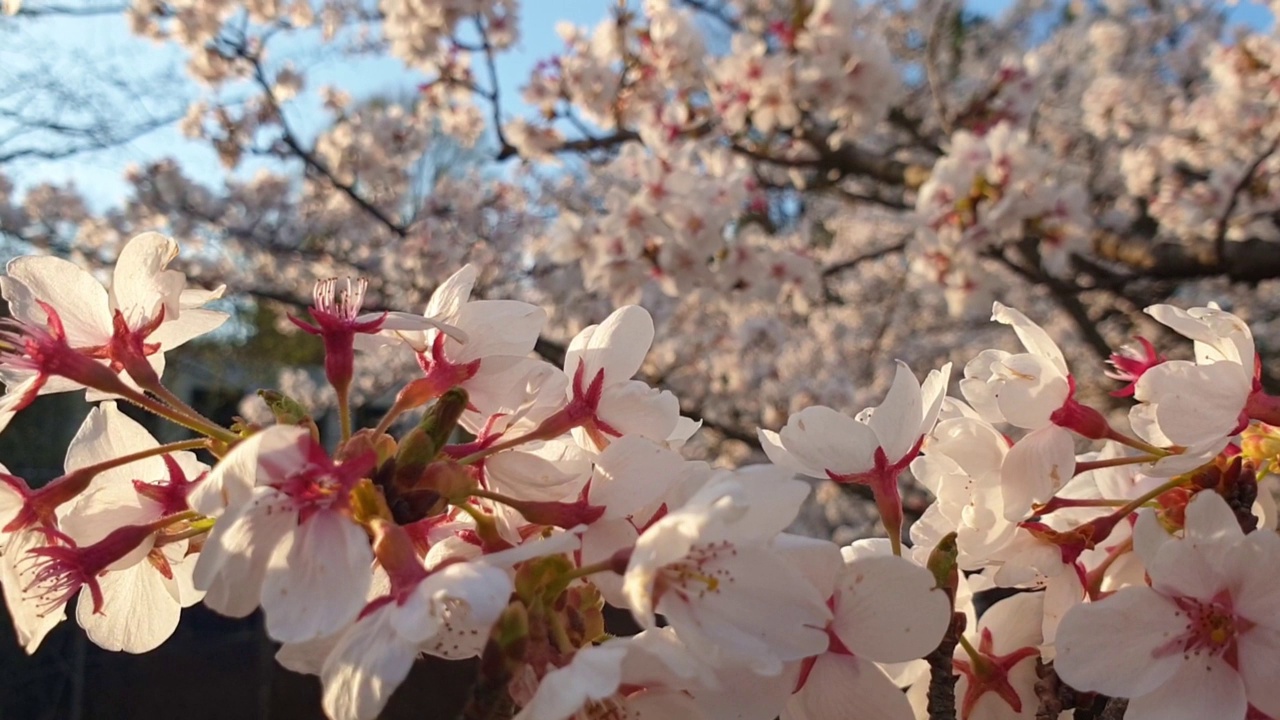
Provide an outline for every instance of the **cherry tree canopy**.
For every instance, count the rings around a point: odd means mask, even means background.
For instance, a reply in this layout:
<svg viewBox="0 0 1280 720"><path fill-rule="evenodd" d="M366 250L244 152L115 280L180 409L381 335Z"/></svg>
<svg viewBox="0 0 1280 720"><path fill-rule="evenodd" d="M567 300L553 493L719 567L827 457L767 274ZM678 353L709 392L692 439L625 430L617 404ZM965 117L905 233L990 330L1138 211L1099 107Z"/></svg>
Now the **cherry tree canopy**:
<svg viewBox="0 0 1280 720"><path fill-rule="evenodd" d="M480 268L476 296L518 297L546 307L551 319L538 351L555 358L568 338L621 303L638 302L654 312L657 340L645 370L649 379L676 392L686 413L705 420L712 441L727 438L755 444L755 427L780 427L790 413L817 403L851 409L883 395L893 378L877 370L896 357L933 368L999 342L987 323L993 297L1047 320L1080 374L1088 375L1131 332L1160 332L1139 310L1176 294L1183 304L1248 297L1237 312L1253 326L1264 362L1278 338L1276 277L1280 274L1280 42L1266 21L1234 21L1233 7L1211 2L1015 2L996 15L956 2L805 0L659 0L600 4L598 25L556 27L564 47L514 83L497 70L501 56L521 44L522 15L548 13L547 5L506 0L136 1L127 7L73 6L8 2L0 33L48 12L124 12L134 33L182 50L198 97L179 122L184 135L214 146L228 174L216 182L169 159L130 169L126 200L105 212L93 212L72 186L39 185L18 193L0 165L0 233L15 243L107 264L134 233L157 229L184 239L181 267L192 280L287 303L306 299L316 276L366 276L373 306L420 307L439 282L468 261ZM355 102L348 88L313 85L301 47L358 57L392 55L424 80L406 84L402 101ZM0 138L0 163L22 149L23 133ZM422 159L434 152L442 172L424 180ZM96 137L99 145L122 141L141 127Z"/></svg>

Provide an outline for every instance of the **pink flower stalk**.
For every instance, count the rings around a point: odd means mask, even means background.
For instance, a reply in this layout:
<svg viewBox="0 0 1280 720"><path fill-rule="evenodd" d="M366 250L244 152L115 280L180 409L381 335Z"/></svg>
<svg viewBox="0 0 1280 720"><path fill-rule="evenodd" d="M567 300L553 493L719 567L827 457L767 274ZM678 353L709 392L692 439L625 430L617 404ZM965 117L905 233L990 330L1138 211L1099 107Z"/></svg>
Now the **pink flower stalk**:
<svg viewBox="0 0 1280 720"><path fill-rule="evenodd" d="M29 550L25 559L32 564L30 568L19 567L19 573L31 576L23 588L24 593L34 596L43 616L62 607L83 588L87 587L91 595L95 614L102 611L104 600L98 577L114 564L129 556L158 531L180 519L169 516L147 524L119 527L100 541L80 548L68 537L60 533L53 535L68 544L39 547Z"/></svg>
<svg viewBox="0 0 1280 720"><path fill-rule="evenodd" d="M976 652L967 660L959 659L953 660L953 668L969 681L961 704L960 715L961 720L968 720L982 697L988 693L993 693L1009 706L1014 713L1022 712L1022 701L1009 679L1011 670L1025 659L1036 657L1040 653L1036 647L1024 646L1005 654L995 654L992 633L989 628L983 628Z"/></svg>
<svg viewBox="0 0 1280 720"><path fill-rule="evenodd" d="M1000 601L983 614L976 628L964 636L953 657L953 668L959 676L955 690L960 699L959 719L982 718L1020 718L1032 715L1037 705L1034 690L1036 675L1034 659L1040 655L1039 647L1043 640L1041 620L1044 614L1044 595L1036 593L1023 593ZM970 638L976 636L976 647Z"/></svg>
<svg viewBox="0 0 1280 720"><path fill-rule="evenodd" d="M296 326L311 334L321 337L325 348L325 376L341 398L348 392L354 372L354 358L355 336L359 334L375 334L381 330L388 316L388 312L360 314L368 284L367 279L347 280L345 289L338 291L338 279L329 277L316 283L313 293L314 304L309 311L316 324L314 325L292 316L288 317Z"/></svg>
<svg viewBox="0 0 1280 720"><path fill-rule="evenodd" d="M7 425L14 415L31 404L52 378L63 378L76 386L90 387L111 394L120 394L128 391L113 369L94 360L94 355L78 351L70 346L60 316L54 307L42 301L33 301L42 309L46 319L46 327L10 319L0 321L0 373L15 379L0 402L0 429Z"/></svg>
<svg viewBox="0 0 1280 720"><path fill-rule="evenodd" d="M194 478L188 479L179 462L170 455L164 455L163 460L169 476L162 482L148 482L136 479L132 481L135 490L139 496L156 504L162 514L170 514L185 511L190 509L187 497L193 488L207 476L207 471Z"/></svg>

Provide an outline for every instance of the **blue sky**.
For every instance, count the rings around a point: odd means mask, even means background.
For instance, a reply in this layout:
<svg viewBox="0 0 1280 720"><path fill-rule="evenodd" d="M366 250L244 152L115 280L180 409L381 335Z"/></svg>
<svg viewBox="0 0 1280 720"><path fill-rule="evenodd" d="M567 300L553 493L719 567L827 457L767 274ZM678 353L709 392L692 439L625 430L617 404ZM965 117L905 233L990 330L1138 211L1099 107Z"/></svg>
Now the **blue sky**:
<svg viewBox="0 0 1280 720"><path fill-rule="evenodd" d="M129 164L140 164L166 156L175 156L191 176L207 182L217 182L224 174L211 147L184 139L175 127L166 127L120 147L60 161L23 163L5 169L21 188L41 181L74 181L97 210L115 204L125 196L122 173ZM24 21L13 30L18 36L0 32L0 45L21 46L51 48L69 55L80 51L90 58L111 58L126 73L129 67L151 69L175 66L180 70L185 55L176 47L156 43L131 35L123 18L109 16L97 18L44 18ZM561 20L592 27L607 15L612 0L528 0L523 6L521 41L514 50L499 56L498 68L505 112L509 117L527 110L518 93L533 64L558 52L563 44L553 28ZM401 95L411 92L423 78L392 57L352 58L331 52L319 52L315 36L294 38L272 45L277 59L292 58L306 70L310 89L331 84L345 89L357 98L382 94ZM322 118L314 93L299 100L288 114L291 123L307 136L317 132ZM1270 13L1255 3L1243 3L1233 11L1234 20L1257 28L1271 25ZM1010 0L979 0L968 4L973 9L986 14L997 14L1010 4ZM265 161L248 162L240 173L250 174ZM185 88L193 100L202 90L192 83ZM6 61L4 48L0 47L0 64Z"/></svg>
<svg viewBox="0 0 1280 720"><path fill-rule="evenodd" d="M173 127L162 128L123 146L66 160L22 162L4 169L21 188L37 183L74 181L98 210L116 203L125 196L122 174L129 164L140 164L166 156L176 156L192 177L214 182L224 173L211 147L187 140ZM43 18L26 20L14 30L21 36L9 36L14 46L61 48L66 54L91 48L94 56L126 58L133 67L151 69L185 62L184 53L172 46L160 45L130 34L124 18L111 16L96 18ZM354 58L327 52L317 56L315 35L273 41L274 59L296 58L295 62L305 69L310 90L329 84L344 89L356 98L411 93L425 77L407 69L401 61L386 56ZM556 3L556 13L534 10L554 4L541 1L526 3L519 45L498 57L498 68L505 112L510 116L527 110L518 92L533 64L560 51L564 45L553 29L560 20L591 27L603 19L612 3L605 0L577 0ZM319 103L311 93L287 112L291 124L308 137L319 130ZM186 90L192 100L199 97L202 89L191 83ZM250 161L240 172L252 173L256 165ZM0 47L0 62L5 62L4 49ZM0 33L0 46L5 45L6 36Z"/></svg>

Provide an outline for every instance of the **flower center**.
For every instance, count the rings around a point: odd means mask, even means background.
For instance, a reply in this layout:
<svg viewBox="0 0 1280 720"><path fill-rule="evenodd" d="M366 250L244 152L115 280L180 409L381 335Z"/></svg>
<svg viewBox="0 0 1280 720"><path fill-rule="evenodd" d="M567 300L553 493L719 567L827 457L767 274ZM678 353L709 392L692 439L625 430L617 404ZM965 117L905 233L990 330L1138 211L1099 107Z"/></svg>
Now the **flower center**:
<svg viewBox="0 0 1280 720"><path fill-rule="evenodd" d="M1183 654L1187 657L1204 653L1214 656L1227 656L1228 662L1234 662L1237 636L1242 629L1241 625L1246 622L1236 616L1232 609L1229 597L1216 598L1211 603L1183 597L1175 599L1181 615L1186 618L1185 632L1181 637Z"/></svg>
<svg viewBox="0 0 1280 720"><path fill-rule="evenodd" d="M737 555L737 550L729 541L693 547L684 559L665 566L660 577L660 590L673 590L683 599L697 598L701 599L709 593L714 594L719 593L723 585L734 583L734 578L730 570L718 561Z"/></svg>

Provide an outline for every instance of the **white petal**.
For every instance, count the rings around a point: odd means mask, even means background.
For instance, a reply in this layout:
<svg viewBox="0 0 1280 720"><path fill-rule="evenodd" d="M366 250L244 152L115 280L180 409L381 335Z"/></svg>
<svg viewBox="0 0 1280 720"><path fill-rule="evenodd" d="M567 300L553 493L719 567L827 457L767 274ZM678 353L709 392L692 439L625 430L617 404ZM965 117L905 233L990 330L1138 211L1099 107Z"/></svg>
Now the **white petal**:
<svg viewBox="0 0 1280 720"><path fill-rule="evenodd" d="M644 437L626 434L612 443L597 458L588 498L592 504L606 507L604 518L620 518L632 515L643 515L646 509L650 517L660 500L679 477L686 462L679 454L671 451Z"/></svg>
<svg viewBox="0 0 1280 720"><path fill-rule="evenodd" d="M952 363L948 362L941 369L931 370L921 385L921 391L923 414L920 430L920 434L928 434L937 421L942 409L951 375L952 369Z"/></svg>
<svg viewBox="0 0 1280 720"><path fill-rule="evenodd" d="M505 300L472 301L463 305L459 318L453 323L467 333L468 341L453 352L451 347L446 347L446 353L453 362L462 364L476 359L498 355L523 356L532 350L546 320L546 312L541 308L524 302ZM451 339L448 344L453 346L457 342Z"/></svg>
<svg viewBox="0 0 1280 720"><path fill-rule="evenodd" d="M993 604L982 616L977 628L966 634L972 639L978 639L981 629L991 629L993 638L993 653L1000 655L1007 655L1025 647L1037 647L1043 642L1042 620L1046 599L1044 593L1019 593Z"/></svg>
<svg viewBox="0 0 1280 720"><path fill-rule="evenodd" d="M147 342L160 344L160 351L167 351L177 347L195 338L213 331L224 324L229 318L228 313L202 309L185 310L179 318L164 323L147 337Z"/></svg>
<svg viewBox="0 0 1280 720"><path fill-rule="evenodd" d="M1040 327L1019 311L996 302L993 308L993 320L1011 326L1026 349L1032 353L1050 360L1060 374L1066 375L1068 370L1063 354L1051 337Z"/></svg>
<svg viewBox="0 0 1280 720"><path fill-rule="evenodd" d="M444 322L452 322L456 320L463 305L469 300L478 272L474 265L467 264L441 283L433 293L424 312L424 316L435 318Z"/></svg>
<svg viewBox="0 0 1280 720"><path fill-rule="evenodd" d="M666 439L674 429L679 418L679 402L675 395L669 391L654 388L641 381L621 381L607 387L602 395L597 411L599 418L623 435L638 434L653 440L661 441Z"/></svg>
<svg viewBox="0 0 1280 720"><path fill-rule="evenodd" d="M1112 696L1133 697L1149 693L1168 682L1183 664L1181 648L1170 651L1170 644L1179 637L1184 627L1180 613L1171 601L1150 588L1134 587L1121 590L1099 602L1078 605L1066 614L1059 626L1056 641L1057 650L1055 668L1062 679L1077 690L1096 692Z"/></svg>
<svg viewBox="0 0 1280 720"><path fill-rule="evenodd" d="M781 533L773 540L772 548L804 575L807 581L815 587L821 597L830 598L834 594L844 566L841 549L830 541L786 533Z"/></svg>
<svg viewBox="0 0 1280 720"><path fill-rule="evenodd" d="M1175 444L1189 446L1231 434L1235 430L1251 389L1251 377L1240 365L1222 361L1205 367L1182 361L1169 361L1153 367L1143 374L1135 387L1135 399L1155 404L1155 419L1161 432Z"/></svg>
<svg viewBox="0 0 1280 720"><path fill-rule="evenodd" d="M580 353L586 369L584 383L590 383L598 371L604 370L606 385L621 382L632 378L639 370L654 338L654 326L650 315L644 308L633 305L617 309L592 331L587 345ZM572 376L578 370L575 366L566 366L566 372Z"/></svg>
<svg viewBox="0 0 1280 720"><path fill-rule="evenodd" d="M1222 573L1233 587L1232 596L1236 613L1253 622L1265 625L1280 631L1280 617L1275 610L1280 604L1280 537L1273 532L1260 530L1252 533L1233 547L1224 560Z"/></svg>
<svg viewBox="0 0 1280 720"><path fill-rule="evenodd" d="M1055 425L1048 425L1030 433L1015 444L1004 459L1001 469L1001 489L1004 500L1004 517L1014 522L1028 517L1032 504L1046 502L1073 477L1075 469L1075 454L1073 437L1070 431Z"/></svg>
<svg viewBox="0 0 1280 720"><path fill-rule="evenodd" d="M297 520L293 513L257 509L254 504L274 494L275 490L264 488L256 491L254 499L235 507L219 518L205 543L197 561L193 577L194 587L207 592L204 603L217 612L234 617L245 617L259 605L268 559L285 536L296 526Z"/></svg>
<svg viewBox="0 0 1280 720"><path fill-rule="evenodd" d="M996 368L995 398L1001 414L1010 424L1027 429L1033 430L1049 424L1051 415L1063 405L1070 393L1069 383L1065 375L1058 374L1050 361L1038 355L1023 354L1006 357Z"/></svg>
<svg viewBox="0 0 1280 720"><path fill-rule="evenodd" d="M69 445L64 464L68 471L76 470L133 453L158 447L158 443L143 426L120 411L114 402L107 402L92 408ZM167 477L167 471L163 461L157 456L105 471L94 478L94 483L101 483L110 478L126 482L138 478L150 481Z"/></svg>
<svg viewBox="0 0 1280 720"><path fill-rule="evenodd" d="M194 487L188 497L188 502L193 509L205 515L216 517L222 514L224 508L240 506L247 502L257 481L259 472L259 458L264 453L286 452L288 448L296 446L307 433L305 429L293 426L274 425L236 444L214 467L206 478Z"/></svg>
<svg viewBox="0 0 1280 720"><path fill-rule="evenodd" d="M179 622L181 609L176 596L177 589L175 581L165 577L147 560L126 569L106 573L98 579L104 598L102 613L95 614L88 593L81 593L76 614L77 620L94 643L107 650L141 653L157 648L172 635Z"/></svg>
<svg viewBox="0 0 1280 720"><path fill-rule="evenodd" d="M832 629L853 653L880 662L901 662L922 657L938 646L950 621L950 602L942 591L935 589L935 581L931 573L903 558L889 556L857 559L847 566L839 584Z"/></svg>
<svg viewBox="0 0 1280 720"><path fill-rule="evenodd" d="M70 261L50 256L26 256L10 261L6 272L31 290L31 296L50 305L57 311L66 332L68 344L74 347L96 347L105 343L113 336L112 319L107 291L91 274ZM35 310L14 307L15 315L28 321L43 324L35 320Z"/></svg>
<svg viewBox="0 0 1280 720"><path fill-rule="evenodd" d="M1223 497L1214 492L1199 492L1186 505L1184 526L1186 530L1186 539L1200 546L1212 544L1223 544L1232 545L1246 539L1235 515Z"/></svg>
<svg viewBox="0 0 1280 720"><path fill-rule="evenodd" d="M1203 655L1178 663L1177 672L1161 687L1131 699L1125 714L1126 720L1204 720L1208 718L1244 718L1247 708L1244 686L1239 674L1219 657Z"/></svg>
<svg viewBox="0 0 1280 720"><path fill-rule="evenodd" d="M281 642L300 642L321 637L354 620L363 607L372 576L373 555L366 534L360 526L337 511L321 511L311 516L296 529L289 552L283 558L278 554L272 558L283 560L283 564L268 564L262 588L262 600L268 634Z"/></svg>
<svg viewBox="0 0 1280 720"><path fill-rule="evenodd" d="M920 439L923 408L920 385L913 373L905 363L898 361L894 382L883 403L876 408L868 423L874 432L889 461L893 463L902 458Z"/></svg>
<svg viewBox="0 0 1280 720"><path fill-rule="evenodd" d="M782 715L782 720L846 720L854 707L860 720L911 720L914 716L906 696L873 662L853 656L823 654L817 658L804 685L792 697Z"/></svg>
<svg viewBox="0 0 1280 720"><path fill-rule="evenodd" d="M418 653L416 646L400 639L385 618L391 606L385 606L359 622L343 634L325 662L320 674L324 688L322 702L326 715L332 720L374 720L385 706L394 690L407 676Z"/></svg>
<svg viewBox="0 0 1280 720"><path fill-rule="evenodd" d="M32 531L21 531L8 536L4 556L0 556L0 588L19 643L28 654L34 654L48 633L66 617L64 605L48 610L43 609L21 590L30 582L30 571L20 574L15 565L29 550L46 545L47 541L43 533Z"/></svg>
<svg viewBox="0 0 1280 720"><path fill-rule="evenodd" d="M814 406L792 415L780 433L783 446L799 462L810 471L805 473L813 477L828 478L828 472L843 475L865 472L874 466L874 454L880 443L872 428L828 407Z"/></svg>
<svg viewBox="0 0 1280 720"><path fill-rule="evenodd" d="M1267 715L1273 717L1280 716L1280 683L1276 682L1276 669L1280 664L1280 630L1263 626L1258 626L1240 634L1237 639L1240 675L1244 684L1249 702Z"/></svg>
<svg viewBox="0 0 1280 720"><path fill-rule="evenodd" d="M628 652L626 640L613 640L600 645L583 648L577 651L568 665L551 671L543 677L533 698L516 716L516 720L564 720L573 715L589 701L599 701L616 693L621 682L621 665Z"/></svg>
<svg viewBox="0 0 1280 720"><path fill-rule="evenodd" d="M448 612L460 603L464 606L467 620L481 626L491 625L506 607L513 588L511 581L506 571L482 562L462 562L451 564L438 570L423 581L398 612L390 616L393 625L402 636L414 643L422 643L434 636L448 616Z"/></svg>
<svg viewBox="0 0 1280 720"><path fill-rule="evenodd" d="M172 239L155 232L148 232L133 237L122 248L114 268L111 291L116 307L122 314L128 326L133 329L138 329L156 317L163 305L167 320L175 320L180 316L179 300L185 284L185 277L181 272L164 270L178 254L178 246Z"/></svg>

